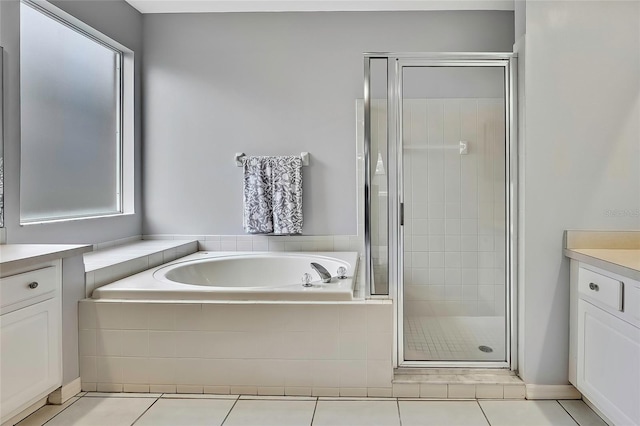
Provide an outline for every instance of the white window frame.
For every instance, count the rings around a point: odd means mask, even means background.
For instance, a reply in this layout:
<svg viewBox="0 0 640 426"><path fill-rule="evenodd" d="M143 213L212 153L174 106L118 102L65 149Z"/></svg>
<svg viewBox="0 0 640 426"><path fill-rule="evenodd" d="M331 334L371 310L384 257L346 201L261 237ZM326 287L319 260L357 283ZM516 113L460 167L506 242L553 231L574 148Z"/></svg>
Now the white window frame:
<svg viewBox="0 0 640 426"><path fill-rule="evenodd" d="M26 220L20 217L20 225L28 225L83 220L134 214L135 199L134 194L134 180L135 112L134 70L135 56L133 51L59 8L44 0L19 0L25 5L31 7L49 17L118 54L119 84L117 120L117 133L116 137L118 166L118 181L116 187L117 211L112 213L76 216L70 216L50 218L40 218L32 220Z"/></svg>

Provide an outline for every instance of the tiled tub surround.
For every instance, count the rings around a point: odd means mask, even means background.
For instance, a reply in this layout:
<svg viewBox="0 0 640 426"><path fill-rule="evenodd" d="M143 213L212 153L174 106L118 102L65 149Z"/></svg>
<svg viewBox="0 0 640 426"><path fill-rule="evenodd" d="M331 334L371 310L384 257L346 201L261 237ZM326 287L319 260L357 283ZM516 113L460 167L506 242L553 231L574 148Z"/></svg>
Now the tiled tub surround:
<svg viewBox="0 0 640 426"><path fill-rule="evenodd" d="M339 396L392 396L392 344L393 334L392 303L388 300L325 303L243 302L181 303L118 302L82 300L79 308L80 340L80 369L83 391L191 393Z"/></svg>
<svg viewBox="0 0 640 426"><path fill-rule="evenodd" d="M296 251L354 251L363 252L363 238L356 235L338 235L316 236L305 235L285 236L259 235L192 235L170 234L156 234L152 235L144 235L142 240L198 240L198 250L203 251L283 251L291 252Z"/></svg>
<svg viewBox="0 0 640 426"><path fill-rule="evenodd" d="M105 246L98 245L93 252L84 254L85 274L85 297L90 297L94 289L110 283L171 261L198 251L198 243L193 239L179 239L147 241L136 239L126 239L120 244L105 243Z"/></svg>

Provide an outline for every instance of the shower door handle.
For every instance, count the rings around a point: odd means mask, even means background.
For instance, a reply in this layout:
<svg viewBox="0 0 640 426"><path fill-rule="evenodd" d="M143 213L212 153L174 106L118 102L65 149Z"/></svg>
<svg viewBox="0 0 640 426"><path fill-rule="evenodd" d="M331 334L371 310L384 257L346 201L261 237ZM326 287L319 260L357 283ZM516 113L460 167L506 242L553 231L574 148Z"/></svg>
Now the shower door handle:
<svg viewBox="0 0 640 426"><path fill-rule="evenodd" d="M404 226L404 203L400 203L400 209L399 216L400 226Z"/></svg>

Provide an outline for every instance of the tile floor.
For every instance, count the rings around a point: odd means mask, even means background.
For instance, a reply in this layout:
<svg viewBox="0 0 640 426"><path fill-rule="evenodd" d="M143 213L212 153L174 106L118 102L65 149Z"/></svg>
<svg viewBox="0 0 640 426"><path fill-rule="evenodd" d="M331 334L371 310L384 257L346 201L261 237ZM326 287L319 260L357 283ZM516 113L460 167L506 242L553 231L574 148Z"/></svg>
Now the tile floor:
<svg viewBox="0 0 640 426"><path fill-rule="evenodd" d="M405 345L405 359L410 360L438 360L447 361L451 360L478 361L503 361L505 357L505 319L501 316L471 317L457 316L406 316L404 325ZM492 347L493 351L489 353L483 352L478 349L481 345Z"/></svg>
<svg viewBox="0 0 640 426"><path fill-rule="evenodd" d="M70 426L91 425L95 426L164 425L186 426L207 425L242 426L287 426L292 425L343 426L408 426L431 425L438 426L459 425L469 426L482 425L535 426L554 425L607 426L604 422L581 401L561 401L447 400L422 400L394 398L269 397L217 395L90 393L82 393L60 406L45 406L18 424L20 426Z"/></svg>

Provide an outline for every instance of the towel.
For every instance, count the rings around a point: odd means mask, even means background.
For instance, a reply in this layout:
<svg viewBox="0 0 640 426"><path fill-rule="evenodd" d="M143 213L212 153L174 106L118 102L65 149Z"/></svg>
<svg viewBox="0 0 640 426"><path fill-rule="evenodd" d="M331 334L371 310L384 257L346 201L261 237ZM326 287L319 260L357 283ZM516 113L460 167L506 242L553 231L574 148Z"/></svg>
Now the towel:
<svg viewBox="0 0 640 426"><path fill-rule="evenodd" d="M243 158L244 180L243 196L244 202L243 221L245 232L250 233L297 234L302 232L303 219L302 214L302 159L298 156L280 156L278 157L247 157Z"/></svg>
<svg viewBox="0 0 640 426"><path fill-rule="evenodd" d="M274 234L301 234L303 221L302 212L302 159L298 156L286 156L284 157L272 157L271 168L273 223L273 230Z"/></svg>
<svg viewBox="0 0 640 426"><path fill-rule="evenodd" d="M244 180L243 197L244 202L243 223L245 232L250 233L269 233L273 232L272 207L272 198L270 176L270 157L243 157Z"/></svg>

